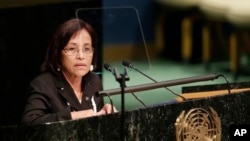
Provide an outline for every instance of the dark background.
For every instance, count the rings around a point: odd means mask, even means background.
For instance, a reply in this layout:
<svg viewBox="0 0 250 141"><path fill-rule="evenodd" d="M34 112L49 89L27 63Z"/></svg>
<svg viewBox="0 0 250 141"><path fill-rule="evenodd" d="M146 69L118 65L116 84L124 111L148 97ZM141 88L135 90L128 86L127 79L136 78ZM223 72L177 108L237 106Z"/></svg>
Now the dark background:
<svg viewBox="0 0 250 141"><path fill-rule="evenodd" d="M38 74L41 63L42 64L49 41L56 27L63 22L73 17L76 17L75 13L77 9L81 8L112 7L122 7L131 6L137 8L146 42L154 43L156 37L155 33L156 19L159 18L161 11L167 9L156 6L155 1L149 0L138 1L132 0L83 0L80 2L72 2L68 1L55 4L42 4L34 6L26 6L11 8L0 9L0 81L0 93L1 97L0 112L0 125L7 125L19 123L20 118L23 108L25 97L25 91L30 81ZM185 13L177 13L169 14L164 19L162 29L164 33L163 47L158 57L181 61L180 46L181 34L179 29L181 19ZM92 24L96 30L99 37L98 60L98 67L97 72L102 72L102 42L104 39L103 34L105 34L105 38L108 42L117 41L116 37L108 35L113 31L102 31L102 22L95 21L95 19L101 19L105 17L97 17L90 13L85 15L85 13L83 18ZM194 33L193 37L196 41L193 46L194 50L191 62L200 62L201 43L200 40L201 36L197 34L201 27L201 22L196 22L194 27ZM134 24L121 23L120 28L123 34L129 28L136 28ZM125 34L121 42L126 42L132 38L131 34Z"/></svg>
<svg viewBox="0 0 250 141"><path fill-rule="evenodd" d="M0 10L0 64L1 68L0 75L0 93L1 97L0 114L1 112L0 121L0 125L7 125L19 123L20 118L23 108L25 96L25 91L30 81L38 74L40 66L43 61L48 43L56 27L61 23L70 18L75 17L75 10L79 8L90 7L102 7L102 1L98 0L90 0L83 2L67 2L59 4L54 4L34 6L4 9ZM100 36L101 29L99 25L94 25ZM98 62L99 66L100 62Z"/></svg>
<svg viewBox="0 0 250 141"><path fill-rule="evenodd" d="M71 18L76 17L75 13L77 9L88 8L115 7L123 7L130 6L134 7L138 10L141 21L145 39L152 42L154 39L154 1L148 0L141 1L127 0L122 0L118 1L114 0L89 0L75 1L65 0L64 2L52 4L39 4L31 6L24 6L9 8L0 8L0 67L1 65L0 74L0 93L1 97L0 112L1 113L0 120L0 125L7 125L19 123L20 117L23 109L26 89L29 83L39 72L40 65L42 64L49 41L56 27L63 22ZM102 21L95 21L98 19L103 21L103 17L93 17L93 13L81 14L81 18L83 18L92 24L96 30L99 38L98 57L98 64L97 72L102 72L102 50L103 34L108 35L110 31L103 33L102 26ZM121 23L120 28L124 33L127 28L135 28L133 24L129 25L125 23ZM111 40L117 40L116 37L110 36L106 36L106 39ZM123 40L127 41L131 35L124 34ZM100 74L101 78L102 74Z"/></svg>

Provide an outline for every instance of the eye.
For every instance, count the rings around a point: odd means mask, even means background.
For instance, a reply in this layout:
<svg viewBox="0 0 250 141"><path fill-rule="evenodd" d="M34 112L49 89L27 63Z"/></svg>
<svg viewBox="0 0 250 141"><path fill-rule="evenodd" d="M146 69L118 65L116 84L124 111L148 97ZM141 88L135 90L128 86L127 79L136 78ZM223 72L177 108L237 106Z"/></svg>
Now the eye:
<svg viewBox="0 0 250 141"><path fill-rule="evenodd" d="M85 46L84 51L88 52L92 50L91 49L90 47L86 47Z"/></svg>
<svg viewBox="0 0 250 141"><path fill-rule="evenodd" d="M68 47L67 50L72 51L76 50L76 47Z"/></svg>

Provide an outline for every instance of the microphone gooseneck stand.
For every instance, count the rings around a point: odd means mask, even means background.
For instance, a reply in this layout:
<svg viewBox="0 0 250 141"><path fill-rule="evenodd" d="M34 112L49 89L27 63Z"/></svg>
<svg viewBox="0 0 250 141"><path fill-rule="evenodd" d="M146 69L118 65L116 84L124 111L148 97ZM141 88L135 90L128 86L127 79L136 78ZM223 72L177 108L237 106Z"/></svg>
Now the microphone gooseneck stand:
<svg viewBox="0 0 250 141"><path fill-rule="evenodd" d="M124 74L122 74L118 73L117 68L114 68L114 73L116 80L116 81L120 83L121 91L121 141L124 141L125 140L124 131L125 125L124 127L125 121L125 117L124 112L125 114L124 98L125 90L124 90L126 85L125 82L126 81L130 80L129 79L127 68L126 66L124 69L124 72L125 70Z"/></svg>
<svg viewBox="0 0 250 141"><path fill-rule="evenodd" d="M152 78L141 71L133 66L132 64L126 61L123 61L122 64L127 67L130 68L131 68L138 72L149 79L155 82L156 83L158 82ZM173 94L179 97L181 97L185 102L186 98L185 97L173 91L167 87L163 87L172 93Z"/></svg>
<svg viewBox="0 0 250 141"><path fill-rule="evenodd" d="M106 63L105 62L104 67L105 69L110 72L114 75L116 75L114 73L114 69L112 68L110 64ZM142 102L144 101L141 101L132 91L131 94L143 105L146 109L146 105ZM130 67L124 66L128 68ZM123 86L126 87L126 85Z"/></svg>

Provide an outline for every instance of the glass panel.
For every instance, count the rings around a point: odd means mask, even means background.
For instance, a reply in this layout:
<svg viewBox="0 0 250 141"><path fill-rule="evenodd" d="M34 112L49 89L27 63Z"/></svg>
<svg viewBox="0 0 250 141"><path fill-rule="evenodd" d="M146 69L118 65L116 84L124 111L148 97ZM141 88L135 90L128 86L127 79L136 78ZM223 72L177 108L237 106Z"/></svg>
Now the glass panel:
<svg viewBox="0 0 250 141"><path fill-rule="evenodd" d="M121 87L116 82L115 77L110 83L104 80L110 80L110 77L113 77L111 73L104 69L104 64L109 64L112 68L116 68L120 74L124 74L124 67L122 64L123 61L126 61L130 63L139 70L144 71L148 70L150 67L150 61L147 50L146 44L143 33L139 15L137 10L133 7L112 7L108 8L82 8L76 10L76 17L83 19L92 25L97 31L99 39L98 58L99 63L96 71L102 76L104 83L104 89L115 88ZM129 74L135 72L129 69ZM136 80L131 83L136 83ZM115 85L110 85L111 82ZM104 78L108 77L108 79Z"/></svg>

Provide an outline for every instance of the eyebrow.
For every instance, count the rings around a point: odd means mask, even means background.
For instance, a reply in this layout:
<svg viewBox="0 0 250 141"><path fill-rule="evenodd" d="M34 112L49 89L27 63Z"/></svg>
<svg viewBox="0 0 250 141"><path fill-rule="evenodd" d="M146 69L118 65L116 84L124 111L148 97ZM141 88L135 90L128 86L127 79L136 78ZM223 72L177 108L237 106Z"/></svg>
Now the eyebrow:
<svg viewBox="0 0 250 141"><path fill-rule="evenodd" d="M71 42L70 42L66 45L77 45L77 43Z"/></svg>
<svg viewBox="0 0 250 141"><path fill-rule="evenodd" d="M91 45L91 43L84 43L84 47L86 45Z"/></svg>
<svg viewBox="0 0 250 141"><path fill-rule="evenodd" d="M69 42L68 45L77 45L77 43L73 42ZM84 46L89 45L91 45L91 43L84 43Z"/></svg>

